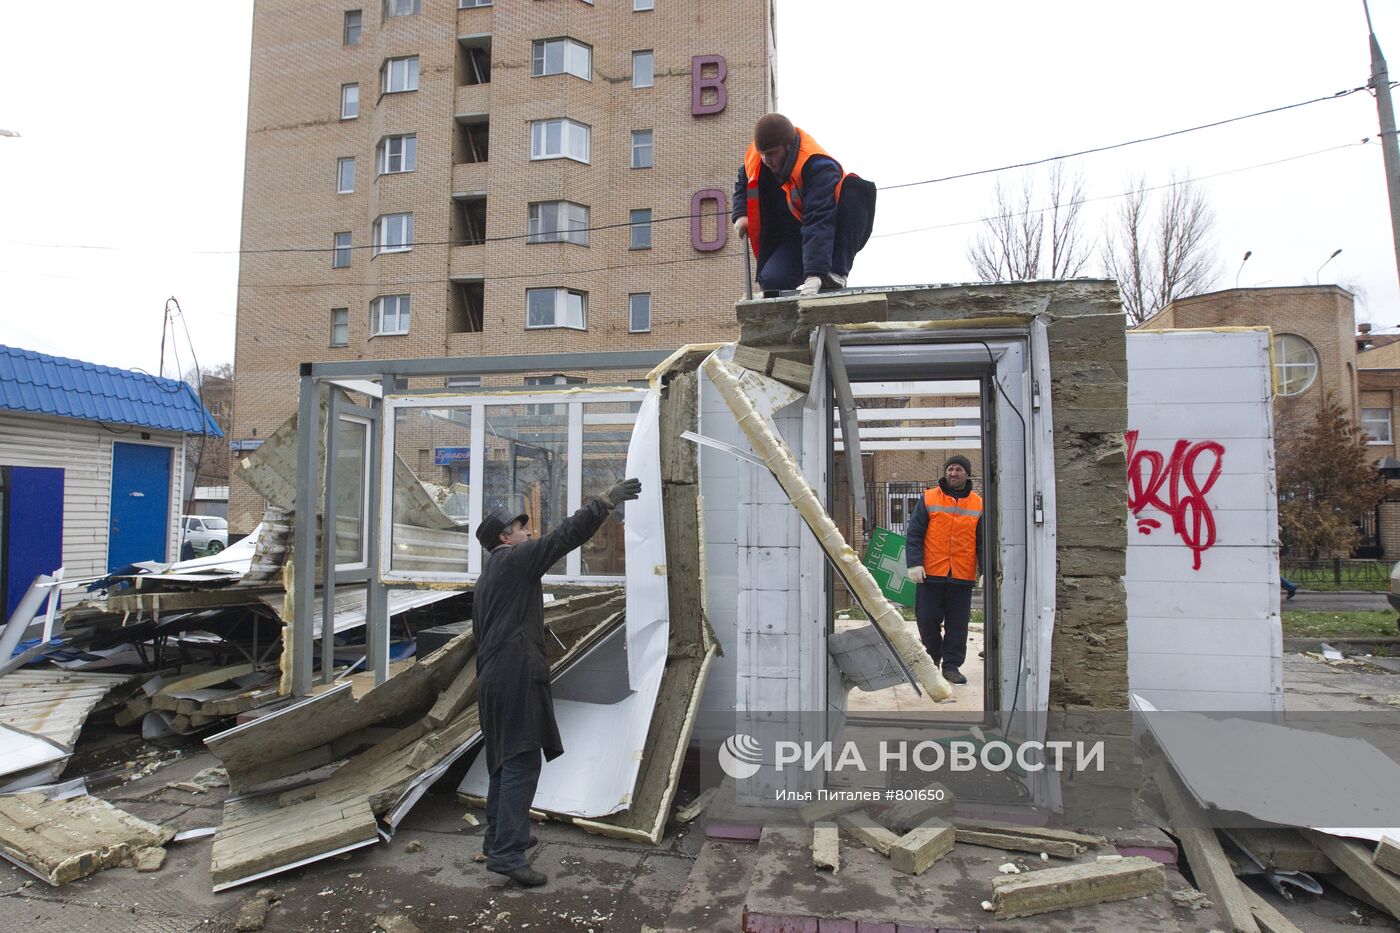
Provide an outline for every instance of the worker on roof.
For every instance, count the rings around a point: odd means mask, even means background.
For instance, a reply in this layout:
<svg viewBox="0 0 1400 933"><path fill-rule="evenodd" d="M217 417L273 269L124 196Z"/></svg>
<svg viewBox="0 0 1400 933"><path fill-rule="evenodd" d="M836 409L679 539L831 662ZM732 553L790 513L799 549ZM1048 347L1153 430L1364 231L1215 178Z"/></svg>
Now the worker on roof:
<svg viewBox="0 0 1400 933"><path fill-rule="evenodd" d="M915 613L922 642L935 664L940 664L944 678L954 684L967 684L967 678L959 671L965 660L973 589L980 578L979 562L983 544L983 499L973 489L970 460L957 453L946 460L944 476L935 487L925 490L923 508L913 508L906 530L906 558L908 578L916 584Z"/></svg>
<svg viewBox="0 0 1400 933"><path fill-rule="evenodd" d="M476 528L475 537L490 554L474 588L473 615L480 719L490 776L486 807L487 823L483 847L487 868L525 886L545 885L548 876L528 866L524 853L533 843L529 814L544 759L552 760L564 752L554 715L543 608L542 578L557 561L592 538L616 506L639 497L642 483L636 479L626 479L611 487L601 498L590 498L583 507L548 533L532 539L527 531L529 515L504 508L493 509Z"/></svg>
<svg viewBox="0 0 1400 933"><path fill-rule="evenodd" d="M802 296L844 288L856 253L867 243L873 224L876 190L874 184L848 172L817 143L782 114L770 113L759 119L738 175L731 214L735 230L741 238L747 235L757 260L757 280L766 297L775 297L780 290L797 289Z"/></svg>

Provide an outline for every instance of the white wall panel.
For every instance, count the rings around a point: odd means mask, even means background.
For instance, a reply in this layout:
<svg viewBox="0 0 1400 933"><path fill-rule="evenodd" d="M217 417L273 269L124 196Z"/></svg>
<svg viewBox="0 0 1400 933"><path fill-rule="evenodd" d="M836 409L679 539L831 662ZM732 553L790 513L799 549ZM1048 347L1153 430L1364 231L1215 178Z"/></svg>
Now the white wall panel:
<svg viewBox="0 0 1400 933"><path fill-rule="evenodd" d="M1261 331L1221 332L1208 331L1138 332L1128 333L1129 430L1137 432L1134 461L1129 464L1130 477L1146 463L1140 451L1158 451L1166 480L1149 500L1137 501L1130 487L1129 515L1127 573L1130 687L1163 709L1276 711L1282 709L1276 503L1268 334ZM1220 444L1220 475L1206 487L1216 456L1204 453L1196 462L1191 481L1170 479L1173 450L1179 440ZM1215 537L1209 548L1198 548L1210 540L1181 503L1200 498L1214 520ZM1186 519L1186 538L1172 530L1174 511ZM1153 529L1144 520L1161 523Z"/></svg>

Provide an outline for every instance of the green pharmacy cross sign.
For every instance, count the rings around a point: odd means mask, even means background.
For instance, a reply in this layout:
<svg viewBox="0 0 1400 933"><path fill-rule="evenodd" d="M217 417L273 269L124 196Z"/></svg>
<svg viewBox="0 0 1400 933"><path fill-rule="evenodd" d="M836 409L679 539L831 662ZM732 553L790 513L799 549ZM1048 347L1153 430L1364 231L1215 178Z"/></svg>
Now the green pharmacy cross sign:
<svg viewBox="0 0 1400 933"><path fill-rule="evenodd" d="M863 562L865 566L879 584L886 598L894 604L912 607L915 601L915 584L907 577L905 556L906 540L904 536L877 526L873 531Z"/></svg>

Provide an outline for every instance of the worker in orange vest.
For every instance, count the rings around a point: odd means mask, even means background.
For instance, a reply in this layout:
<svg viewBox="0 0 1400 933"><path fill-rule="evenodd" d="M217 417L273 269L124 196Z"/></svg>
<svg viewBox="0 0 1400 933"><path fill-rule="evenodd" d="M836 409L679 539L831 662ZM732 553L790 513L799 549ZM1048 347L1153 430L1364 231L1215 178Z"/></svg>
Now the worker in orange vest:
<svg viewBox="0 0 1400 933"><path fill-rule="evenodd" d="M980 559L983 543L983 499L972 489L970 460L960 454L946 460L944 476L935 487L925 490L923 507L914 509L907 526L906 558L908 578L916 584L915 612L921 639L934 663L941 665L943 676L953 684L967 684L967 678L959 671L965 660L972 594L980 575Z"/></svg>
<svg viewBox="0 0 1400 933"><path fill-rule="evenodd" d="M749 240L757 261L757 280L766 297L775 297L782 290L797 289L802 296L844 288L855 254L866 244L873 226L876 185L848 172L817 143L782 114L770 113L759 119L738 175L731 214L736 234Z"/></svg>

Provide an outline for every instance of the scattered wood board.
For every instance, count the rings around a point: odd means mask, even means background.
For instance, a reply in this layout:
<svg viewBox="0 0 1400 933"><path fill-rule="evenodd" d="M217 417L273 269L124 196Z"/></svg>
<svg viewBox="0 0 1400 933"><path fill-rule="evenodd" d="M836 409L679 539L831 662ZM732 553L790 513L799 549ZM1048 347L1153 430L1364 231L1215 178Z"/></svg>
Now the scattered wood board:
<svg viewBox="0 0 1400 933"><path fill-rule="evenodd" d="M877 817L880 823L896 833L906 833L924 824L930 819L936 817L951 817L955 802L953 794L941 784L935 783L915 792L915 798L898 802L882 811Z"/></svg>
<svg viewBox="0 0 1400 933"><path fill-rule="evenodd" d="M832 820L844 813L860 809L867 805L867 801L845 797L819 800L799 808L798 813L800 819L808 825Z"/></svg>
<svg viewBox="0 0 1400 933"><path fill-rule="evenodd" d="M938 820L917 828L903 835L891 848L889 853L892 865L898 871L913 875L921 875L940 858L948 853L954 846L956 829Z"/></svg>
<svg viewBox="0 0 1400 933"><path fill-rule="evenodd" d="M1107 840L1101 836L1054 828L1033 826L988 820L954 819L952 824L960 831L994 833L1000 833L1055 842L1067 843L1080 847L1081 851L1107 845Z"/></svg>
<svg viewBox="0 0 1400 933"><path fill-rule="evenodd" d="M1304 933L1301 929L1292 923L1259 895L1247 886L1243 886L1244 897L1250 908L1257 923L1264 933Z"/></svg>
<svg viewBox="0 0 1400 933"><path fill-rule="evenodd" d="M1000 832L986 832L956 828L956 842L984 846L1010 851L1019 851L1033 853L1041 853L1060 858L1073 858L1083 852L1083 847L1074 843L1041 839L1024 835Z"/></svg>
<svg viewBox="0 0 1400 933"><path fill-rule="evenodd" d="M1372 856L1374 864L1394 874L1400 875L1400 841L1383 836L1376 846Z"/></svg>
<svg viewBox="0 0 1400 933"><path fill-rule="evenodd" d="M1197 885L1211 900L1227 926L1240 933L1258 933L1258 926L1240 885L1213 829L1199 826L1198 806L1169 766L1163 765L1156 770L1155 779L1174 831L1185 851Z"/></svg>
<svg viewBox="0 0 1400 933"><path fill-rule="evenodd" d="M838 818L838 824L863 844L886 856L890 854L891 848L899 842L899 837L886 828L877 823L867 812L842 813Z"/></svg>
<svg viewBox="0 0 1400 933"><path fill-rule="evenodd" d="M813 836L811 849L814 869L829 870L834 874L840 869L839 849L839 833L837 824L830 822L819 822L812 826Z"/></svg>
<svg viewBox="0 0 1400 933"><path fill-rule="evenodd" d="M1338 868L1377 902L1393 917L1400 919L1400 877L1376 866L1372 860L1372 853L1362 844L1311 830L1304 830L1305 836L1336 864Z"/></svg>
<svg viewBox="0 0 1400 933"><path fill-rule="evenodd" d="M1131 857L1051 868L992 879L992 906L998 920L1025 917L1058 910L1146 896L1162 892L1165 886L1165 872L1159 863L1144 857Z"/></svg>
<svg viewBox="0 0 1400 933"><path fill-rule="evenodd" d="M1264 862L1268 867L1282 870L1301 871L1313 874L1329 874L1338 871L1331 861L1297 831L1289 829L1242 828L1229 830L1230 837Z"/></svg>
<svg viewBox="0 0 1400 933"><path fill-rule="evenodd" d="M224 824L215 835L212 852L211 873L216 892L291 866L302 860L379 842L377 824L367 796L361 791L352 791L336 798L313 798L300 804L255 814L242 812L236 808L226 808Z"/></svg>
<svg viewBox="0 0 1400 933"><path fill-rule="evenodd" d="M100 799L86 795L60 800L51 800L38 792L0 797L0 854L51 885L57 886L117 865L133 857L139 849L163 846L175 833L138 818Z"/></svg>

